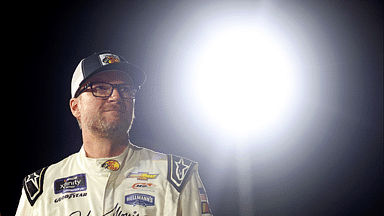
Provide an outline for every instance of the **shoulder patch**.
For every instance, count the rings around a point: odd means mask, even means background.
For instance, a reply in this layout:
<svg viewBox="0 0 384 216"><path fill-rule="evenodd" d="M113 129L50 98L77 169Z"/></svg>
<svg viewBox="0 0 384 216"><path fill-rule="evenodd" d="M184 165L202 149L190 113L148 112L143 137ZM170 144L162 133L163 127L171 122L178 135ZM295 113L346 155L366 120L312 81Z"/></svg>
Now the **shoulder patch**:
<svg viewBox="0 0 384 216"><path fill-rule="evenodd" d="M182 189L186 183L186 181L191 173L194 167L197 163L188 159L181 157L173 155L167 155L168 157L168 171L167 178L169 182L173 185L178 192L181 192Z"/></svg>
<svg viewBox="0 0 384 216"><path fill-rule="evenodd" d="M45 167L31 174L24 178L23 183L23 187L24 189L29 202L31 202L30 203L32 207L38 198L43 192L43 187L44 177L46 170L49 167Z"/></svg>

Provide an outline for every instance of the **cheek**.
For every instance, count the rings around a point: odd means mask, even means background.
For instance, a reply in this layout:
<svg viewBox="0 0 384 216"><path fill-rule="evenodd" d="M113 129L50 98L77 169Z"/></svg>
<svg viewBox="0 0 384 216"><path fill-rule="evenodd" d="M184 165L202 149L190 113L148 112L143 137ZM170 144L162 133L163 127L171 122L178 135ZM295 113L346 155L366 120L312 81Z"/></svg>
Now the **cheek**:
<svg viewBox="0 0 384 216"><path fill-rule="evenodd" d="M91 117L96 115L98 111L99 110L100 104L96 103L93 101L84 100L82 102L80 110L82 118L84 118Z"/></svg>
<svg viewBox="0 0 384 216"><path fill-rule="evenodd" d="M135 100L131 100L131 101L124 102L126 103L127 110L129 113L133 113L134 112L134 108Z"/></svg>

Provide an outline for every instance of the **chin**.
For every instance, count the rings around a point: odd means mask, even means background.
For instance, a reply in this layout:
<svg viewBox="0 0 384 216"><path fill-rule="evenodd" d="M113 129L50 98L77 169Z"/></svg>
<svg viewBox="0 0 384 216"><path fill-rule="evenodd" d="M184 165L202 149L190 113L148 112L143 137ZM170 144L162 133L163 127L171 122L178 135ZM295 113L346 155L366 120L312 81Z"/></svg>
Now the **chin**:
<svg viewBox="0 0 384 216"><path fill-rule="evenodd" d="M101 118L97 118L96 116L88 123L90 130L91 130L104 137L112 137L120 135L123 133L128 133L131 127L133 120L133 115L132 117L128 117L128 116L121 113L120 112L117 116L116 114L109 113L106 115L101 116Z"/></svg>
<svg viewBox="0 0 384 216"><path fill-rule="evenodd" d="M106 131L114 133L127 133L129 130L132 124L132 120L130 119L125 119L127 120L122 120L110 121L106 123L103 124L104 131Z"/></svg>

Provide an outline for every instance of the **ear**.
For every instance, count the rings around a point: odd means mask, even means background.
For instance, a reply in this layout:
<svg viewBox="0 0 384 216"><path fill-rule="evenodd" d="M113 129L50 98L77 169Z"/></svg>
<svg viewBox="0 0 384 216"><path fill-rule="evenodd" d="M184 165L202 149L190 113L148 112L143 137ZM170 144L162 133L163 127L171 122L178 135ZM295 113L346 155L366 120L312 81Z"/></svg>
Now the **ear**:
<svg viewBox="0 0 384 216"><path fill-rule="evenodd" d="M72 115L77 119L81 118L80 117L80 110L79 108L80 98L71 98L69 103L71 112L72 112Z"/></svg>

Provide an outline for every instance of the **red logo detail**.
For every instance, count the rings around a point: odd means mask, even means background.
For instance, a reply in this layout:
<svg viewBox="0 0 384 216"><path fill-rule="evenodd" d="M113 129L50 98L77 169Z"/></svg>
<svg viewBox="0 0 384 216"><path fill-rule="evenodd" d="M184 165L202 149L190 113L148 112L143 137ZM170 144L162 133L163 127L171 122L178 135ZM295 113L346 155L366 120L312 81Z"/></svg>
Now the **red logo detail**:
<svg viewBox="0 0 384 216"><path fill-rule="evenodd" d="M134 183L136 184L132 185L132 188L135 189L145 188L152 187L156 187L156 185L152 183Z"/></svg>
<svg viewBox="0 0 384 216"><path fill-rule="evenodd" d="M109 160L105 162L102 165L102 167L113 171L117 171L120 167L120 165L118 161L114 160Z"/></svg>
<svg viewBox="0 0 384 216"><path fill-rule="evenodd" d="M106 56L102 61L107 64L115 63L119 63L120 61L117 57L110 55L108 56Z"/></svg>

